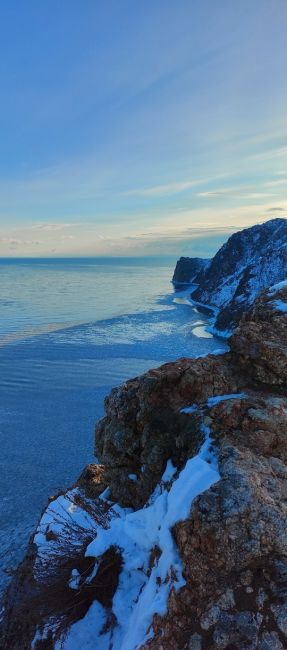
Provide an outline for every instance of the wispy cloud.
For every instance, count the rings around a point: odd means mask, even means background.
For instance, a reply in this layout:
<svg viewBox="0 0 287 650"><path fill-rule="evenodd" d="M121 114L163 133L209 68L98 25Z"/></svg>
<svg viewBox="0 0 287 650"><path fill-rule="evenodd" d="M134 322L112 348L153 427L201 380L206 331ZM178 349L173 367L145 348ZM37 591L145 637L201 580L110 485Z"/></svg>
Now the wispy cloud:
<svg viewBox="0 0 287 650"><path fill-rule="evenodd" d="M266 182L265 185L267 187L277 187L287 185L287 175L286 178L281 178L274 180Z"/></svg>
<svg viewBox="0 0 287 650"><path fill-rule="evenodd" d="M268 207L267 212L283 212L287 213L287 208L279 207L275 207L277 206L269 208Z"/></svg>
<svg viewBox="0 0 287 650"><path fill-rule="evenodd" d="M250 191L235 189L223 189L219 190L214 190L203 192L198 193L197 196L203 198L208 198L208 199L212 198L219 199L224 197L229 198L239 198L248 200L255 199L268 198L276 195L276 194L264 192L259 192L261 191L255 192Z"/></svg>
<svg viewBox="0 0 287 650"><path fill-rule="evenodd" d="M82 227L83 224L79 223L78 224L74 223L43 223L45 222L41 223L35 224L31 226L31 230L43 231L50 232L57 232L70 228L78 227Z"/></svg>
<svg viewBox="0 0 287 650"><path fill-rule="evenodd" d="M151 196L149 197L158 196L163 196L167 195L180 193L197 186L205 184L216 179L196 179L198 180L182 181L183 182L170 183L154 186L129 190L123 193L126 196Z"/></svg>

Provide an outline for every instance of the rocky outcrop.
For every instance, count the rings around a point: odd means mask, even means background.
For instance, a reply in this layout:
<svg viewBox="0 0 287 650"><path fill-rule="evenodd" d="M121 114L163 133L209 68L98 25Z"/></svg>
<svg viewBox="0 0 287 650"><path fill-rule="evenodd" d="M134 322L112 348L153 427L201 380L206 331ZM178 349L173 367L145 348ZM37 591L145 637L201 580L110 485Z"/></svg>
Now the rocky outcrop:
<svg viewBox="0 0 287 650"><path fill-rule="evenodd" d="M287 636L287 471L286 464L287 398L261 397L255 394L244 399L222 402L210 410L209 418L218 448L221 481L195 500L189 519L175 526L174 535L184 565L186 584L179 593L173 592L170 598L168 615L154 620L155 636L144 648L169 650L186 649L250 649L285 648Z"/></svg>
<svg viewBox="0 0 287 650"><path fill-rule="evenodd" d="M1 648L5 650L29 650L36 631L35 650L53 648L60 635L63 650L70 650L66 628L87 616L92 600L101 604L106 617L102 628L95 640L95 647L128 650L132 647L117 641L118 622L114 608L115 599L125 583L119 583L124 568L123 557L124 538L119 538L95 559L86 551L91 539L98 539L124 511L119 508L132 507L142 513L142 535L145 540L144 515L161 486L164 467L171 460L175 471L163 485L167 496L188 459L196 456L208 432L211 439L212 456L216 456L220 479L196 497L186 515L172 526L172 534L181 563L184 580L179 588L171 570L163 581L157 577L156 596L160 604L144 630L141 644L142 650L282 650L287 647L287 439L287 362L287 284L267 291L258 298L231 338L230 352L196 359L181 359L152 370L114 390L106 400L106 417L97 425L96 452L102 466L90 465L72 491L73 507L69 513L77 512L74 508L82 508L89 516L91 525L78 534L79 543L75 551L70 521L68 549L65 526L55 528L53 517L44 515L40 529L45 558L44 565L39 562L39 547L28 555L23 569L17 575L6 598ZM135 583L134 603L148 587L165 549L155 545L151 551L147 565L134 561ZM71 599L71 570L77 568L75 597ZM53 620L47 606L53 593L57 593L61 585L60 597L53 600ZM162 608L161 589L166 595L166 608ZM100 494L108 487L108 501ZM57 500L48 506L56 508ZM131 615L127 606L125 616Z"/></svg>
<svg viewBox="0 0 287 650"><path fill-rule="evenodd" d="M282 305L287 304L287 282L286 286L266 292L257 299L253 307L244 315L239 328L229 341L231 348L235 353L242 371L247 372L256 381L270 386L274 384L285 392L287 388L287 331L286 324L287 312L282 311Z"/></svg>
<svg viewBox="0 0 287 650"><path fill-rule="evenodd" d="M195 258L181 257L177 262L172 281L176 285L189 284L193 282L200 274L206 270L210 262L209 260L200 258Z"/></svg>
<svg viewBox="0 0 287 650"><path fill-rule="evenodd" d="M191 295L192 299L200 303L210 305L217 308L217 314L215 324L217 330L230 330L239 323L243 313L252 306L255 299L263 289L284 279L287 275L287 219L279 218L243 230L232 235L217 253L208 265L205 270L200 269L198 275L192 278L192 282L198 285ZM189 262L192 268L193 261L192 257ZM188 258L184 258L186 267ZM180 270L180 260L178 264Z"/></svg>
<svg viewBox="0 0 287 650"><path fill-rule="evenodd" d="M177 467L182 467L188 458L196 454L202 441L203 436L198 418L180 412L181 408L193 402L200 403L214 395L239 392L245 381L244 376L234 370L231 356L221 356L212 355L194 360L183 358L174 363L169 363L148 372L143 376L130 381L118 388L114 389L105 402L107 416L99 423L96 433L96 455L104 465L112 499L124 506L140 507L145 503L162 476L167 460L171 459ZM136 481L130 479L129 475L136 476Z"/></svg>

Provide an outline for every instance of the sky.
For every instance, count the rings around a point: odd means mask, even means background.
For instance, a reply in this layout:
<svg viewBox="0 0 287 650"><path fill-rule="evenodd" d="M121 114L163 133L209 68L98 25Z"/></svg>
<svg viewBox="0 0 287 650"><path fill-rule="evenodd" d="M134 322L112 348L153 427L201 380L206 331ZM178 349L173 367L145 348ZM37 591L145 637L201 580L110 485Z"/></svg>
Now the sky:
<svg viewBox="0 0 287 650"><path fill-rule="evenodd" d="M14 0L2 4L0 12L0 256L5 256L180 255L211 255L233 231L271 218L287 216L287 54L286 40L287 0L92 0L51 0L47 2Z"/></svg>

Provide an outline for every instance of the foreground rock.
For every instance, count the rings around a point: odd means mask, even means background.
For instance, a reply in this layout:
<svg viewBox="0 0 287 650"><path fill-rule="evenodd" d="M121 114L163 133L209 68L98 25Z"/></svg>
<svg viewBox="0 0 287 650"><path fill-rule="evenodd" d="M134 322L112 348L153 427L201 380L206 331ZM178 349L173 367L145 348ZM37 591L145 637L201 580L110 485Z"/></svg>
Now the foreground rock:
<svg viewBox="0 0 287 650"><path fill-rule="evenodd" d="M163 498L171 492L188 459L197 455L208 432L211 438L210 459L216 457L220 479L203 491L199 491L186 515L172 526L172 534L181 563L185 584L175 575L178 568L168 572L164 580L157 578L155 591L151 590L152 580L167 549L159 545L152 547L147 563L136 563L138 547L142 540L135 539L133 564L134 580L134 601L129 601L130 593L126 593L125 619L133 615L137 600L154 593L157 601L152 603L150 620L137 614L138 631L146 621L139 648L159 650L281 650L287 647L287 444L287 362L287 285L263 293L245 317L230 341L231 352L193 360L182 359L153 370L113 391L106 401L106 417L98 424L96 451L102 465L89 467L83 474L78 485L61 498L73 501L73 507L64 511L72 514L72 529L70 519L59 522L59 500L50 504L24 563L15 577L6 598L1 647L5 650L29 650L32 646L36 650L55 648L86 650L92 646L101 650L133 650L136 646L119 640L120 619L116 617L116 603L124 584L126 543L124 534L105 547L102 541L123 514L121 507L142 508L142 539L147 535L144 516L161 485L161 479L168 461L176 468L162 488ZM105 551L95 558L91 550L94 544ZM96 631L95 618L104 615L100 628ZM100 494L109 486L108 501ZM73 532L78 530L78 543L73 543ZM81 509L89 522L83 525ZM160 518L156 523L159 529L164 521ZM88 609L98 603L101 609ZM76 639L81 639L80 645L73 645ZM89 618L89 612L94 611L94 619ZM92 637L87 636L92 625Z"/></svg>
<svg viewBox="0 0 287 650"><path fill-rule="evenodd" d="M229 330L238 324L243 312L251 306L261 290L284 279L287 275L287 219L279 218L268 221L261 225L254 226L233 234L217 253L207 266L199 268L199 272L196 276L193 272L191 282L198 285L191 295L195 301L216 307L218 311L215 326L218 330ZM197 258L182 258L183 262L179 260L175 273L174 280L181 276L180 269L185 276L185 269L195 268L199 263ZM206 260L201 261L206 265Z"/></svg>

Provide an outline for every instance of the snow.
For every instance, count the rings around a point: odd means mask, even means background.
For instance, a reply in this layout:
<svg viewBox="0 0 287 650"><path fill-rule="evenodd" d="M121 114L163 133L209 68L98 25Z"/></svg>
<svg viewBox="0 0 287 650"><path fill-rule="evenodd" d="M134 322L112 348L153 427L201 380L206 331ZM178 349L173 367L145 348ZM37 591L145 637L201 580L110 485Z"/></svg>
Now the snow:
<svg viewBox="0 0 287 650"><path fill-rule="evenodd" d="M118 516L111 521L109 529L98 528L97 535L87 548L86 556L98 558L111 546L118 546L121 550L124 564L120 576L119 585L113 600L113 612L117 619L117 625L113 630L101 633L105 621L103 609L98 603L94 603L84 619L72 626L63 645L64 650L109 650L135 650L153 635L151 625L155 612L162 615L166 612L169 593L172 586L177 589L184 585L181 561L171 531L175 523L188 517L194 498L206 490L220 479L216 459L210 448L211 444L208 428L204 427L205 440L198 454L187 462L183 470L177 476L177 470L169 460L160 482L145 507L133 512L117 507ZM155 560L150 575L148 571L151 552L156 546L162 554ZM56 650L60 650L60 646L56 645Z"/></svg>
<svg viewBox="0 0 287 650"><path fill-rule="evenodd" d="M58 641L55 645L55 650L62 650L65 648L69 648L69 650L109 650L109 635L105 634L101 634L101 632L106 620L106 614L104 609L101 604L96 601L94 601L84 618L80 620L70 628L67 641Z"/></svg>
<svg viewBox="0 0 287 650"><path fill-rule="evenodd" d="M214 406L223 401L229 400L232 399L242 399L246 397L246 393L236 393L232 394L228 394L219 396L212 397L207 400L207 405L209 408Z"/></svg>
<svg viewBox="0 0 287 650"><path fill-rule="evenodd" d="M282 301L283 300L276 300L275 302L274 300L274 305L276 308L278 310L284 313L287 313L287 303Z"/></svg>
<svg viewBox="0 0 287 650"><path fill-rule="evenodd" d="M234 399L242 399L247 396L246 393L235 393L233 394L228 394L216 396L208 398L207 402L200 407L195 403L190 406L185 407L180 409L180 413L184 413L188 414L196 412L198 410L202 410L206 407L210 408L223 401Z"/></svg>
<svg viewBox="0 0 287 650"><path fill-rule="evenodd" d="M194 404L188 407L185 407L181 409L180 410L181 413L186 413L188 414L196 412L198 409L198 405L196 404Z"/></svg>
<svg viewBox="0 0 287 650"><path fill-rule="evenodd" d="M283 288L287 287L287 279L285 279L285 280L271 286L269 290L268 295L271 296L279 290Z"/></svg>
<svg viewBox="0 0 287 650"><path fill-rule="evenodd" d="M232 330L225 329L227 330L220 330L213 326L214 325L208 325L206 329L214 336L226 339L231 337L230 336L234 333L233 332Z"/></svg>
<svg viewBox="0 0 287 650"><path fill-rule="evenodd" d="M192 331L193 335L200 338L213 338L213 334L206 329L207 328L200 326L196 326L198 327L194 327Z"/></svg>
<svg viewBox="0 0 287 650"><path fill-rule="evenodd" d="M107 500L109 497L110 493L110 489L108 486L99 496L100 499L103 500Z"/></svg>
<svg viewBox="0 0 287 650"><path fill-rule="evenodd" d="M79 588L80 584L81 576L79 573L77 569L73 569L71 575L71 577L69 583L69 587L76 590Z"/></svg>
<svg viewBox="0 0 287 650"><path fill-rule="evenodd" d="M52 542L47 540L46 533L53 533L56 535L63 535L66 528L70 526L74 529L78 527L88 531L95 528L94 520L88 512L76 502L77 497L81 494L80 490L77 488L59 496L49 504L42 517L39 524L34 537L34 541L38 548L38 556L47 554L51 550Z"/></svg>

